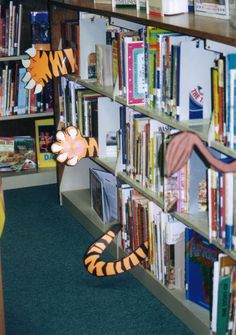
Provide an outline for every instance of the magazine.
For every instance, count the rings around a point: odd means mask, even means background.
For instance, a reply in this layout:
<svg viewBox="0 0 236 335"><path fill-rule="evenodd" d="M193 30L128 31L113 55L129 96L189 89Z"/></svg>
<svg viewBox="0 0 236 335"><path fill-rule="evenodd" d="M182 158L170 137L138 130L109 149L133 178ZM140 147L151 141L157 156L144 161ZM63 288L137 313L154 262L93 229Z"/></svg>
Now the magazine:
<svg viewBox="0 0 236 335"><path fill-rule="evenodd" d="M117 193L117 186L116 188L117 181L115 176L109 172L98 169L92 168L90 170L90 181L91 207L93 208L104 223L110 223L113 219L117 220L118 215Z"/></svg>

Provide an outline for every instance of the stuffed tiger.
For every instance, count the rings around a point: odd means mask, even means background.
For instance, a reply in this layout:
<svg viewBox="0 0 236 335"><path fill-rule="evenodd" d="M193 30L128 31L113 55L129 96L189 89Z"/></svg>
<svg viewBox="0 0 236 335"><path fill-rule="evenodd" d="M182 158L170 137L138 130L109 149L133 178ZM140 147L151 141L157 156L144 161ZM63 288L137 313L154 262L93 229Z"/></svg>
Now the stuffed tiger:
<svg viewBox="0 0 236 335"><path fill-rule="evenodd" d="M28 59L23 59L22 62L23 66L27 69L26 75L24 76L23 80L26 84L25 88L30 89L35 88L34 93L36 94L41 92L43 88L53 77L57 77L71 73L75 72L75 62L72 49L66 49L54 51L41 50L37 50L34 48L30 48L25 51L31 57Z"/></svg>
<svg viewBox="0 0 236 335"><path fill-rule="evenodd" d="M84 257L83 263L89 273L95 276L101 277L108 276L114 276L125 272L140 264L144 260L148 257L148 241L146 241L133 251L127 256L120 259L121 260L108 261L106 262L101 260L101 256L106 249L109 244L110 244L121 229L120 224L115 224L100 238L93 243L89 248Z"/></svg>

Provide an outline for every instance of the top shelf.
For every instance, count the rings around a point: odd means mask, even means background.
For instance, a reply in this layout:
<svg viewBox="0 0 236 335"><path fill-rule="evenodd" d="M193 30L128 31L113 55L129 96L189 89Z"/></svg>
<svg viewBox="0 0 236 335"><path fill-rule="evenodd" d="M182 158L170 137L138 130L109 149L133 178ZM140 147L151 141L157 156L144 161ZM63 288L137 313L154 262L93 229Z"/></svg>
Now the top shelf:
<svg viewBox="0 0 236 335"><path fill-rule="evenodd" d="M62 6L71 9L89 12L100 15L106 16L110 16L125 20L134 22L145 25L151 25L181 33L205 39L208 39L234 46L236 46L236 30L231 25L229 20L221 19L199 15L195 15L191 13L182 14L170 16L158 17L148 15L143 11L137 12L136 9L130 8L118 8L112 9L112 6L108 4L94 4L92 0L60 0L56 1L52 0L48 2L53 6Z"/></svg>

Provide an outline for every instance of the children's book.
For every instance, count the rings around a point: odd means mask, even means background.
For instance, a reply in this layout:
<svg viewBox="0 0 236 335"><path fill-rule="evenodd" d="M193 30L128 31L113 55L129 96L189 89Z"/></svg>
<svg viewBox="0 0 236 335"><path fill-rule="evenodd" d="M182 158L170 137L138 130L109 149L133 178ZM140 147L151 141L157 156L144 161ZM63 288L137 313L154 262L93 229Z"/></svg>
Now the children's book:
<svg viewBox="0 0 236 335"><path fill-rule="evenodd" d="M214 262L218 259L219 250L217 247L209 243L208 240L190 228L186 228L185 233L186 257L186 299L191 301L209 310L211 305L212 297L212 290L213 268Z"/></svg>
<svg viewBox="0 0 236 335"><path fill-rule="evenodd" d="M104 223L110 223L113 219L117 220L118 214L117 186L116 188L117 182L116 177L111 173L100 169L92 168L90 170L90 188L91 202L91 206L95 211Z"/></svg>
<svg viewBox="0 0 236 335"><path fill-rule="evenodd" d="M50 50L50 42L49 21L49 16L47 11L32 11L30 14L31 26L32 44L36 49L45 50Z"/></svg>
<svg viewBox="0 0 236 335"><path fill-rule="evenodd" d="M217 55L215 52L210 52L204 48L204 43L200 40L187 40L180 43L180 52L181 56L180 61L180 81L179 112L179 120L200 119L205 119L210 118L211 112L211 73L209 69L213 66ZM190 72L192 76L188 76Z"/></svg>
<svg viewBox="0 0 236 335"><path fill-rule="evenodd" d="M0 172L7 172L30 171L34 171L37 167L35 149L35 143L33 138L29 136L19 136L15 137L0 137Z"/></svg>
<svg viewBox="0 0 236 335"><path fill-rule="evenodd" d="M127 100L127 104L129 105L144 104L145 93L144 58L144 46L143 41L128 41L126 47L126 60L125 58L126 64L126 79L127 87L126 85L127 93L126 91Z"/></svg>
<svg viewBox="0 0 236 335"><path fill-rule="evenodd" d="M55 167L56 165L55 157L53 153L51 151L51 146L55 138L55 134L54 121L51 117L50 119L44 119L36 120L35 123L35 133L36 149L38 165L39 168L44 168Z"/></svg>

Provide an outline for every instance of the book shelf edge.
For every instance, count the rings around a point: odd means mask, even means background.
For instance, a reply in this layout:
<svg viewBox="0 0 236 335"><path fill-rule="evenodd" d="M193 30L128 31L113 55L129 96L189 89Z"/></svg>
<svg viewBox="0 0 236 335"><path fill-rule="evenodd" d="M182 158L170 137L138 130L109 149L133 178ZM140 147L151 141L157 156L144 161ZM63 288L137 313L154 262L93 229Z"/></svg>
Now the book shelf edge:
<svg viewBox="0 0 236 335"><path fill-rule="evenodd" d="M7 175L1 174L1 176L4 190L8 190L21 188L39 186L43 185L56 184L57 182L57 178L56 169L54 168L48 168L46 169L40 169L37 171L30 173L19 173L5 174Z"/></svg>

